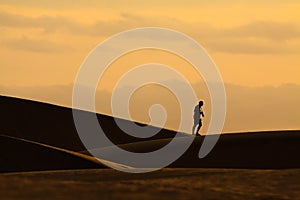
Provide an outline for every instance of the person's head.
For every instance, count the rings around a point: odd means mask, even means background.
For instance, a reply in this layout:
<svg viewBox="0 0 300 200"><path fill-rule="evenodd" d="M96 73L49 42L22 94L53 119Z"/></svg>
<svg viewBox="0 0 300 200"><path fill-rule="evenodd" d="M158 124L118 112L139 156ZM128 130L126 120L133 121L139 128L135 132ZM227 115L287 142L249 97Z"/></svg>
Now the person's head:
<svg viewBox="0 0 300 200"><path fill-rule="evenodd" d="M205 104L204 103L203 101L199 101L199 107L201 107Z"/></svg>

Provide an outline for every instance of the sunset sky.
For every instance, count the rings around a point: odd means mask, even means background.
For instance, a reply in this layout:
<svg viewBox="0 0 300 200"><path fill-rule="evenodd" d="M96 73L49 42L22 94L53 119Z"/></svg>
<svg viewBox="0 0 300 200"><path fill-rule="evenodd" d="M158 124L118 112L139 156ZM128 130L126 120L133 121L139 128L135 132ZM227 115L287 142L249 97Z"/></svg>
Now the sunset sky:
<svg viewBox="0 0 300 200"><path fill-rule="evenodd" d="M80 0L76 1L66 0L57 1L35 0L20 1L14 0L0 0L0 94L38 100L66 106L71 106L71 90L78 70L84 59L93 48L102 41L112 35L128 29L150 26L155 26L173 29L191 36L205 48L217 65L225 83L228 97L228 118L225 125L224 131L244 131L274 129L300 129L300 124L300 15L300 2L296 0L288 0L284 1L274 0L259 1L233 0L226 1L222 0L201 1L197 0L183 1L178 0L124 1L93 0L89 1ZM171 65L185 65L171 56L161 56L157 55L156 59L162 59ZM148 56L143 57L141 52L137 57L141 63L150 61ZM119 63L135 64L132 59L128 58ZM198 84L197 77L189 76L194 85Z"/></svg>

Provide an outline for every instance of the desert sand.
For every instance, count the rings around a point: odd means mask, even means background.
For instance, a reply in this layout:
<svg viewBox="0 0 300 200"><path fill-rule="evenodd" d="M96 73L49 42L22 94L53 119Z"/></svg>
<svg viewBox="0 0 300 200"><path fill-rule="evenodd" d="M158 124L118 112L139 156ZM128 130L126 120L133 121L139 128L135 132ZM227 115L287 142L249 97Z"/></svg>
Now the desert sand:
<svg viewBox="0 0 300 200"><path fill-rule="evenodd" d="M145 199L158 198L163 199L298 199L300 194L300 161L299 157L300 143L300 131L294 130L270 131L246 133L222 134L215 147L208 156L202 159L198 159L198 153L204 137L196 137L187 151L177 160L166 168L158 171L142 174L131 174L110 169L105 165L109 163L123 167L132 167L122 163L113 163L105 157L95 158L91 156L90 152L103 152L107 155L119 156L113 147L102 147L96 146L88 151L81 143L72 120L72 109L23 99L0 96L0 118L1 122L0 131L0 199ZM109 134L110 139L121 148L134 152L149 152L160 148L167 144L174 138L175 132L163 129L154 137L143 139L139 139L126 135L116 125L112 117L103 115L97 114L100 123ZM182 132L178 140L184 141L188 136Z"/></svg>
<svg viewBox="0 0 300 200"><path fill-rule="evenodd" d="M278 199L299 199L300 183L300 169L274 170L256 170L234 169L187 169L183 168L179 169L165 169L155 172L144 174L131 174L119 172L111 169L101 169L54 171L16 173L4 174L0 175L0 198L3 199L205 199Z"/></svg>

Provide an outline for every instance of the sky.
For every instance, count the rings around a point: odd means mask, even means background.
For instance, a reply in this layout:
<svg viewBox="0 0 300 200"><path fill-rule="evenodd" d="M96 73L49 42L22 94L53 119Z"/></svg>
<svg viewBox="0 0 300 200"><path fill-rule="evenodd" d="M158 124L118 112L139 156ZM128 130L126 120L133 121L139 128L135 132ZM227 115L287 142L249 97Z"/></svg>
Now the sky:
<svg viewBox="0 0 300 200"><path fill-rule="evenodd" d="M163 27L179 31L193 38L204 47L217 65L225 83L228 100L227 105L228 109L224 132L284 129L300 129L300 109L298 103L300 99L300 12L300 2L296 0L279 1L279 0L253 1L239 0L184 1L178 0L154 1L111 1L103 0L79 1L63 0L59 1L31 0L26 1L6 0L0 0L0 94L38 100L71 107L72 86L79 68L83 61L96 45L113 35L128 29L151 26ZM187 71L188 64L172 55L162 52L143 51L131 54L117 62L116 66L132 66L153 60L175 66L188 76L199 98L204 98L208 102L206 109L210 114L209 99L205 87L200 86L202 79ZM136 95L137 100L133 100L136 109L132 108L136 120L147 121L148 114L139 115L139 110L145 110L145 106L150 104ZM118 70L111 73L102 81L100 90L109 94L112 86L122 71ZM101 103L97 106L100 112L110 113L106 97L105 104ZM167 127L172 128L176 127L176 119L174 123L169 123ZM149 90L149 96L158 95ZM208 119L203 131L207 129Z"/></svg>

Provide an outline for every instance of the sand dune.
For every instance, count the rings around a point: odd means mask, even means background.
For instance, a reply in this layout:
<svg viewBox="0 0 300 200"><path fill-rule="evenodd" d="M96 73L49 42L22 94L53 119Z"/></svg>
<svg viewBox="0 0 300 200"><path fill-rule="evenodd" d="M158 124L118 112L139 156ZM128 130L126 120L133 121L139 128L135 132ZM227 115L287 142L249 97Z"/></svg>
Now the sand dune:
<svg viewBox="0 0 300 200"><path fill-rule="evenodd" d="M73 121L72 110L73 109L64 107L34 101L2 96L0 96L0 118L1 124L0 129L0 133L7 135L47 144L65 149L76 151L86 150L78 135ZM112 141L116 144L123 144L132 142L147 141L158 139L174 137L175 132L163 129L159 133L152 137L144 139L130 136L123 132L116 124L113 118L109 116L98 114L97 116L102 128L110 139ZM95 113L85 112L91 115ZM77 110L77 112L84 112L86 111L81 111ZM125 123L129 121L124 120ZM100 146L95 146L96 148Z"/></svg>
<svg viewBox="0 0 300 200"><path fill-rule="evenodd" d="M29 141L16 138L9 137L4 135L0 135L0 172L7 172L30 171L55 170L56 169L80 169L101 168L105 167L100 162L89 156L66 150L57 148L51 146Z"/></svg>
<svg viewBox="0 0 300 200"><path fill-rule="evenodd" d="M194 199L209 200L216 199L220 200L225 199L252 199L267 200L277 199L292 200L299 199L300 183L300 169L278 170L252 170L230 169L183 169L165 169L151 173L141 174L131 174L119 172L115 170L106 169L71 170L49 171L41 172L0 174L0 199L7 199L92 199L111 200L109 199L127 200L154 199L158 197L163 200L176 199Z"/></svg>
<svg viewBox="0 0 300 200"><path fill-rule="evenodd" d="M90 150L95 153L101 152L102 156L97 159L91 157L80 141L73 122L71 109L43 103L8 97L0 97L0 107L1 111L0 116L1 122L0 131L3 135L0 138L0 158L1 162L0 171L3 172L68 169L105 168L107 163L126 168L135 167L133 162L117 163L110 156L120 157L114 147L96 147ZM300 131L271 131L267 132L246 133L234 134L223 134L210 154L206 157L202 159L198 159L198 153L204 137L196 137L187 151L176 161L169 166L169 168L219 168L276 169L300 168L300 160L298 155L300 148ZM145 139L136 139L123 133L116 125L112 117L98 114L98 118L104 129L108 130L110 139L120 147L126 150L134 152L147 152L154 151L161 148L167 144L173 139L175 133L171 131L162 129L158 135ZM178 149L187 136L182 134L183 137L178 138ZM156 167L154 163L151 167ZM143 166L147 168L150 166Z"/></svg>
<svg viewBox="0 0 300 200"><path fill-rule="evenodd" d="M271 131L269 132L243 133L239 134L226 134L222 135L215 147L208 156L202 159L198 159L198 153L204 137L197 137L189 148L179 159L168 167L199 168L236 168L273 169L296 168L300 168L300 160L299 156L300 148L300 131ZM168 143L172 139L162 139L157 140L118 145L119 147L132 152L149 152L157 149ZM104 148L89 150L95 155L100 152L103 159L108 159L119 156L116 147L109 147ZM178 149L184 141L186 137L178 138ZM130 162L123 164L132 166ZM84 153L89 154L86 150Z"/></svg>
<svg viewBox="0 0 300 200"><path fill-rule="evenodd" d="M130 168L130 166L123 165L118 163L114 163L100 158L93 157L89 155L60 148L28 140L4 135L0 135L0 154L0 159L4 157L2 164L0 168L0 172L7 172L30 171L34 171L53 170L58 169L62 170L69 169L78 169L101 168L105 168L108 164L111 166L116 166L119 168ZM9 150L18 150L18 152L14 151ZM6 156L3 155L5 152ZM12 154L17 154L15 156Z"/></svg>
<svg viewBox="0 0 300 200"><path fill-rule="evenodd" d="M215 147L208 156L202 159L198 159L198 153L204 137L196 137L190 147L180 158L165 169L145 174L129 174L106 168L107 164L126 169L134 166L127 163L116 163L108 156L119 156L114 147L95 147L87 151L80 141L73 123L71 109L48 104L8 97L0 97L0 135L0 195L0 199L97 199L152 199L158 195L161 199L290 199L297 199L299 195L299 169L290 168L300 168L299 152L300 148L300 131L276 131L222 135ZM98 114L98 119L110 134L110 138L121 148L134 152L147 152L159 149L167 144L173 139L175 133L168 130L163 130L156 136L146 139L135 139L126 135L118 128L111 117ZM101 151L103 156L97 159L89 155L89 151L96 153ZM177 143L179 149L187 136L182 134Z"/></svg>

